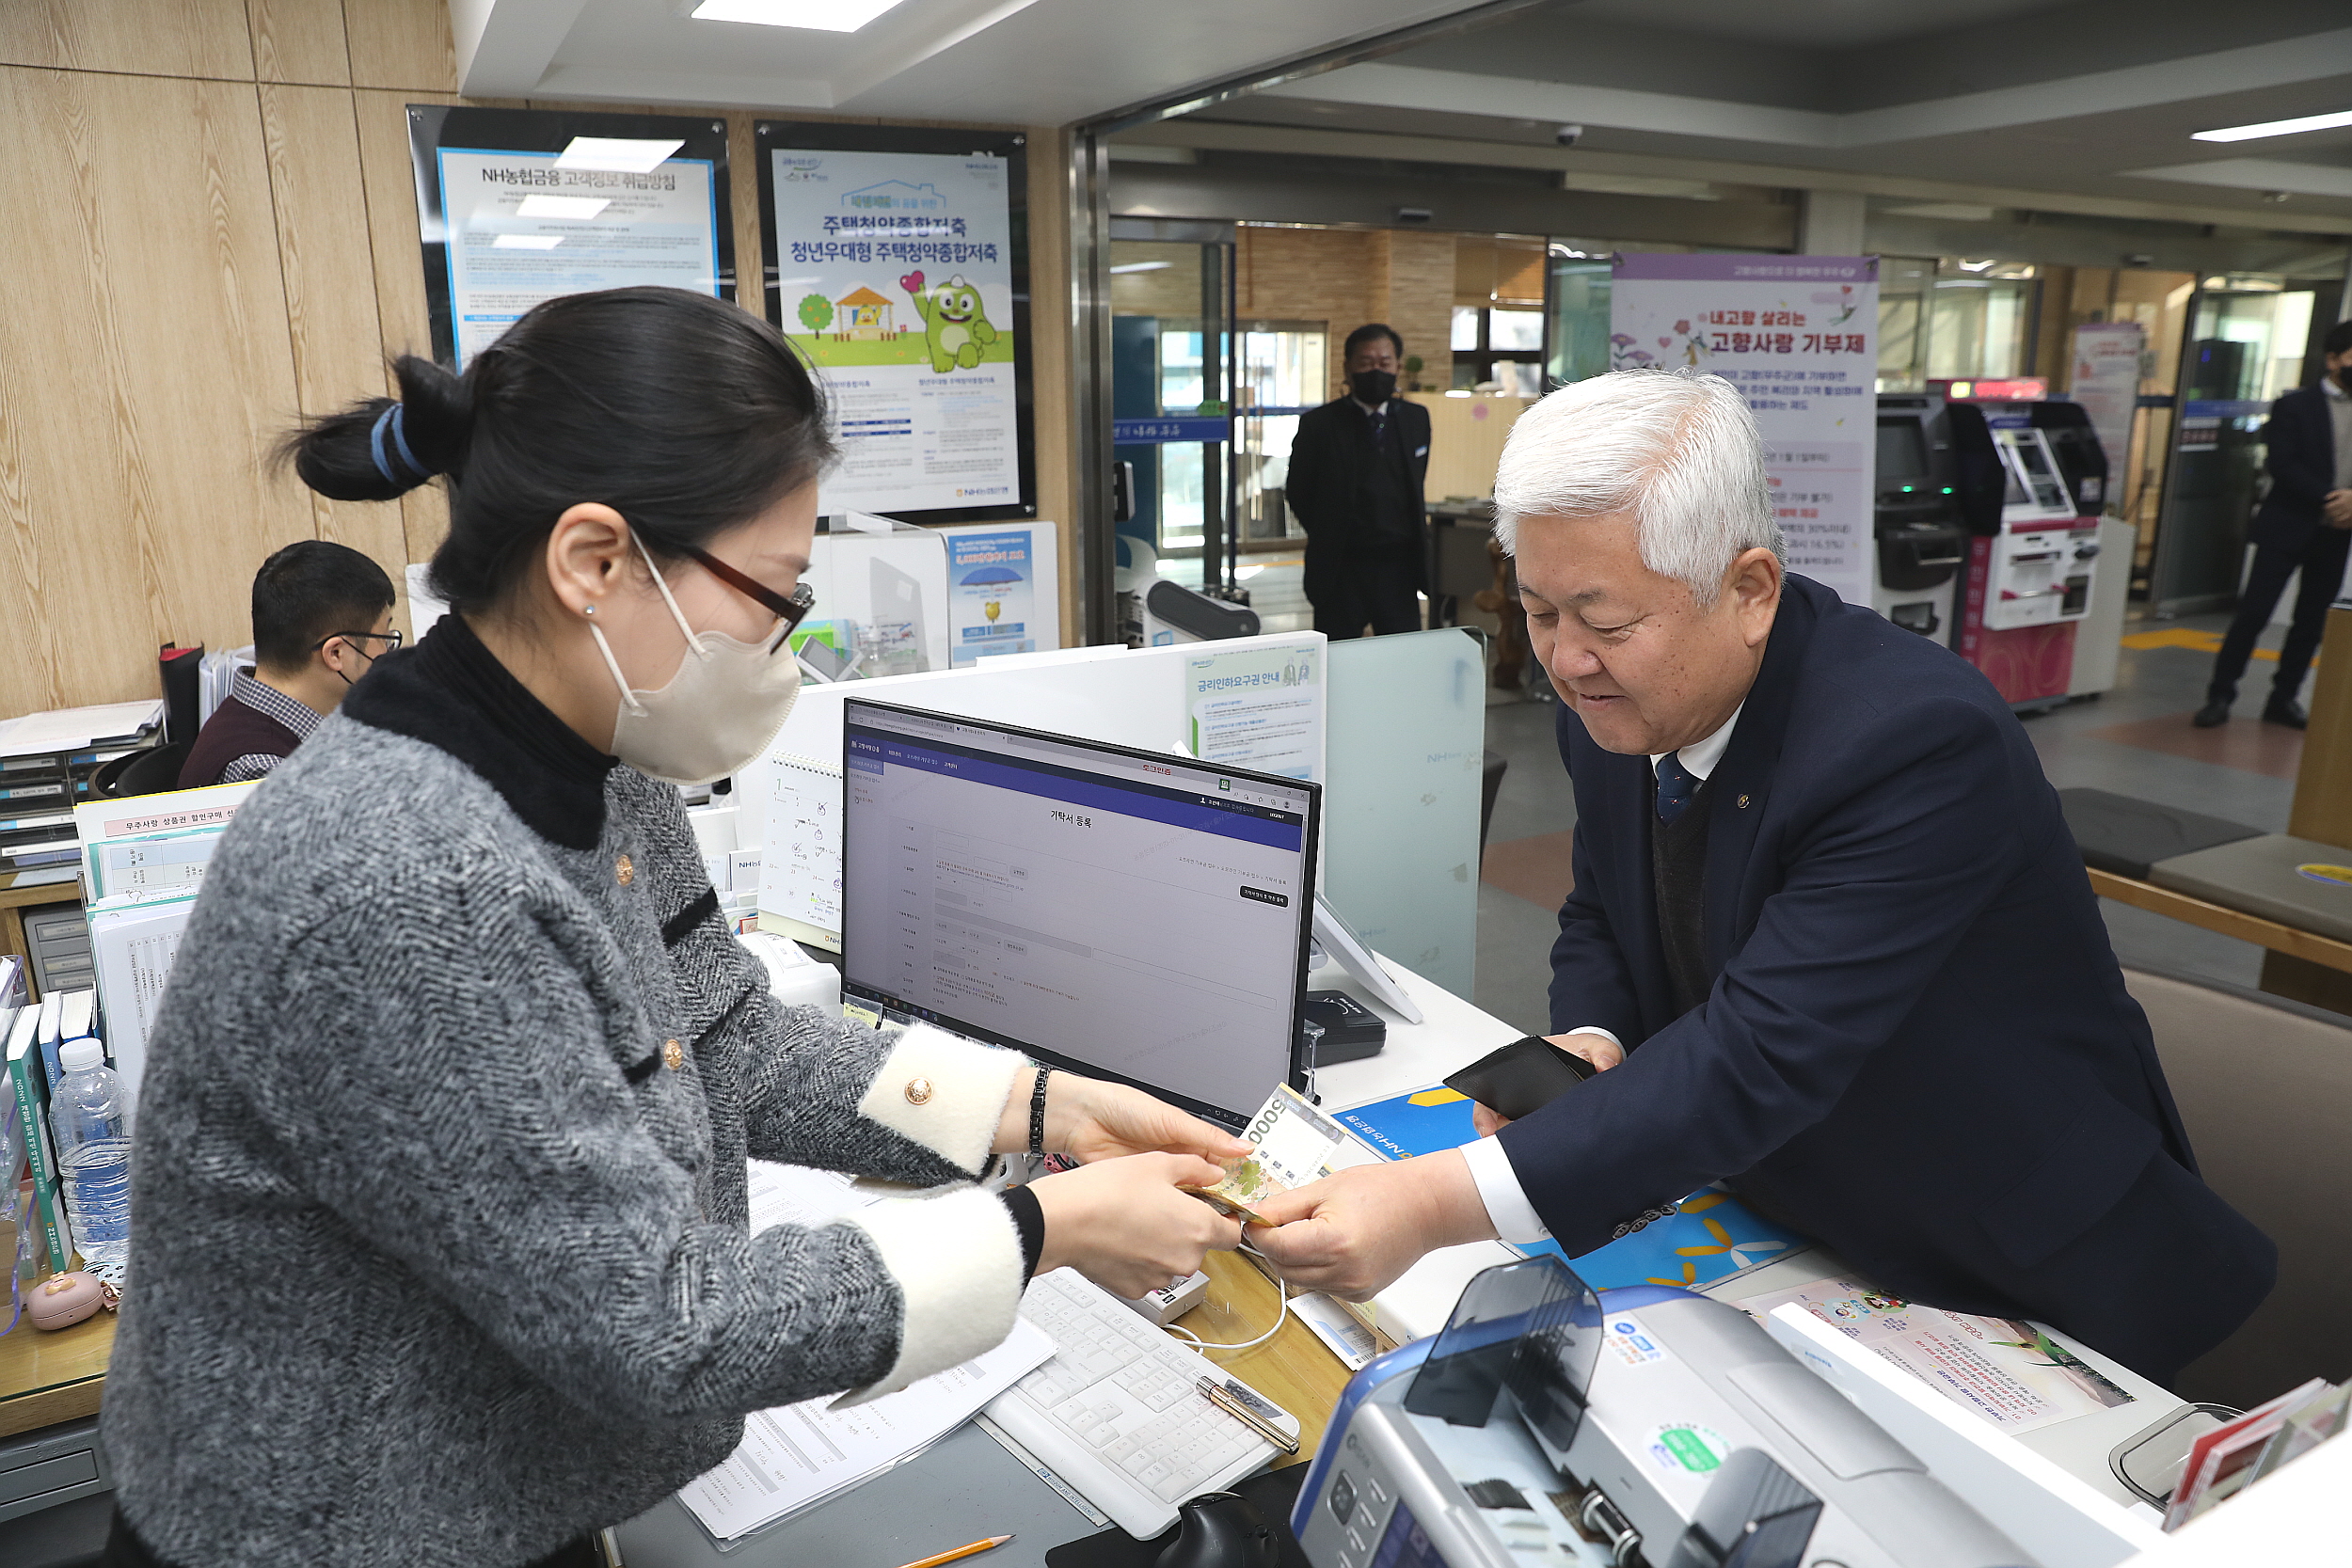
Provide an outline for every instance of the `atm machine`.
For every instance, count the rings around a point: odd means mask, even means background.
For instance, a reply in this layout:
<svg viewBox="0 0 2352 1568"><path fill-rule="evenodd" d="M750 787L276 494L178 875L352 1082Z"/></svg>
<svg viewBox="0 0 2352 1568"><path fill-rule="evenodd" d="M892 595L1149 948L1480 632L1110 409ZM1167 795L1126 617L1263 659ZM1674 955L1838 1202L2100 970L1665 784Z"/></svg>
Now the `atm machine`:
<svg viewBox="0 0 2352 1568"><path fill-rule="evenodd" d="M1873 586L1871 606L1897 625L1946 644L1956 641L1959 584L1967 562L1972 522L1994 516L1993 458L1978 410L1962 404L1956 415L1945 399L1915 394L1883 394L1878 398L1874 497L1874 532L1878 568Z"/></svg>
<svg viewBox="0 0 2352 1568"><path fill-rule="evenodd" d="M1985 433L1978 455L1988 442L2001 489L1997 518L1977 516L1959 608L1955 648L1987 675L2013 707L2028 713L2060 705L2079 691L2074 680L2076 627L2090 612L2098 574L2107 461L2084 412L2071 404L2051 402L2040 378L1931 383L1951 410L1968 406L1980 415Z"/></svg>

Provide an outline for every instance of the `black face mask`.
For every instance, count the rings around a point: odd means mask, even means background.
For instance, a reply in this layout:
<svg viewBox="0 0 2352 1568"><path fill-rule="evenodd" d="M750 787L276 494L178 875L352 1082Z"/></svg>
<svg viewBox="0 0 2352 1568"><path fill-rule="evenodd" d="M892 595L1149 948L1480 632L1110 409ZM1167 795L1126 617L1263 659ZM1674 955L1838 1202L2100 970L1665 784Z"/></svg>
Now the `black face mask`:
<svg viewBox="0 0 2352 1568"><path fill-rule="evenodd" d="M1396 389L1396 376L1392 372L1375 370L1354 372L1349 377L1350 391L1357 400L1375 408L1388 401Z"/></svg>
<svg viewBox="0 0 2352 1568"><path fill-rule="evenodd" d="M2335 374L2339 385L2349 393L2352 393L2352 361L2339 367Z"/></svg>

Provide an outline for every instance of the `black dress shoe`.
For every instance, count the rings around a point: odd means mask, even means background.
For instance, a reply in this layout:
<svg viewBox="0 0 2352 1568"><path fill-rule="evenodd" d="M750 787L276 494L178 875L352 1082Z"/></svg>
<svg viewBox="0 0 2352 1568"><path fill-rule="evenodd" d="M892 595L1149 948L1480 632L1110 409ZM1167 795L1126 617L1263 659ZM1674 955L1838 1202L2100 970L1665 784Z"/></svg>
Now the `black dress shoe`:
<svg viewBox="0 0 2352 1568"><path fill-rule="evenodd" d="M2262 721L2298 730L2307 729L2308 716L2302 705L2292 699L2272 699L2265 705L2261 714Z"/></svg>
<svg viewBox="0 0 2352 1568"><path fill-rule="evenodd" d="M2232 717L2232 703L2227 700L2217 700L2209 702L2195 713L2192 720L2193 725L2200 728L2216 727L2227 721Z"/></svg>

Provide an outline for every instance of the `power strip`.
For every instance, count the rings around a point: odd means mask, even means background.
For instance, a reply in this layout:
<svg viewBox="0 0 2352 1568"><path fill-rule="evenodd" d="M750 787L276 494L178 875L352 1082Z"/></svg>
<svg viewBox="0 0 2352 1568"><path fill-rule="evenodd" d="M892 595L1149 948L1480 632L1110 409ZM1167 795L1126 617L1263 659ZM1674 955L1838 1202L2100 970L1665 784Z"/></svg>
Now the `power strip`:
<svg viewBox="0 0 2352 1568"><path fill-rule="evenodd" d="M1177 1285L1168 1289L1151 1292L1139 1299L1117 1298L1154 1325L1164 1327L1200 1304L1204 1297L1210 1283L1209 1276L1203 1272L1197 1271Z"/></svg>

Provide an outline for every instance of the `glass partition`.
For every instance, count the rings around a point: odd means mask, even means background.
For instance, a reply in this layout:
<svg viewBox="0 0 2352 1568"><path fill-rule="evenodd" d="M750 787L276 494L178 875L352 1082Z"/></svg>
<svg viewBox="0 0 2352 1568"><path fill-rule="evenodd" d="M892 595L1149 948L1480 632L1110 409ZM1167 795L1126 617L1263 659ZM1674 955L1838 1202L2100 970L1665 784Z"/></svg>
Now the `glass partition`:
<svg viewBox="0 0 2352 1568"><path fill-rule="evenodd" d="M1327 668L1324 890L1334 909L1378 952L1464 998L1473 994L1481 799L1486 710L1483 648L1475 635L1462 628L1444 628L1421 633L1333 641Z"/></svg>

